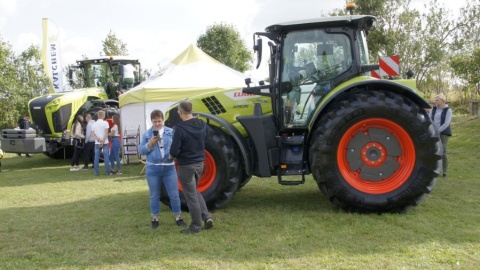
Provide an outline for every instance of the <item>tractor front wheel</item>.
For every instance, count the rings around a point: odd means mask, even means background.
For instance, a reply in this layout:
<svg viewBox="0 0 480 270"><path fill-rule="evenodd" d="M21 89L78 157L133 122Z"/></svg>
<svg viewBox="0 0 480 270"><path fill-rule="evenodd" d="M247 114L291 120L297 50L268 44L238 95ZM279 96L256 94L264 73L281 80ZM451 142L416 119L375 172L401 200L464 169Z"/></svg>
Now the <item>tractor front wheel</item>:
<svg viewBox="0 0 480 270"><path fill-rule="evenodd" d="M310 162L313 175L321 191L334 203L346 211L361 212L401 212L420 203L435 185L441 161L441 145L437 134L424 109L405 97L386 91L365 91L352 94L342 101L335 103L317 124L310 147Z"/></svg>

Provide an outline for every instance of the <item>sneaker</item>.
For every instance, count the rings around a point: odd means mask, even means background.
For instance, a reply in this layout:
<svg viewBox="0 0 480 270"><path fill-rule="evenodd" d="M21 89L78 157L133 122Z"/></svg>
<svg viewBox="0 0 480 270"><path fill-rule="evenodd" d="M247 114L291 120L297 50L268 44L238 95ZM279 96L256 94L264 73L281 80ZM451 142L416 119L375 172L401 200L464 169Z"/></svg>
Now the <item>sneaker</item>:
<svg viewBox="0 0 480 270"><path fill-rule="evenodd" d="M176 219L176 221L175 221L177 225L183 227L187 227L187 225L184 221L183 218L179 217L181 218Z"/></svg>
<svg viewBox="0 0 480 270"><path fill-rule="evenodd" d="M31 158L32 156L28 154L26 154L27 159L28 158Z"/></svg>
<svg viewBox="0 0 480 270"><path fill-rule="evenodd" d="M207 219L205 222L205 224L204 229L207 230L212 228L214 223L212 219L210 218L211 219Z"/></svg>
<svg viewBox="0 0 480 270"><path fill-rule="evenodd" d="M151 223L151 228L153 229L157 229L159 227L159 223L158 219L154 219L156 220L152 220Z"/></svg>
<svg viewBox="0 0 480 270"><path fill-rule="evenodd" d="M88 170L88 167L85 167L85 166L81 168L82 172L84 170Z"/></svg>
<svg viewBox="0 0 480 270"><path fill-rule="evenodd" d="M182 232L180 233L185 234L195 234L200 233L200 230L195 230L191 228L187 228L180 231Z"/></svg>
<svg viewBox="0 0 480 270"><path fill-rule="evenodd" d="M446 178L447 176L447 174L445 173L443 173L443 178Z"/></svg>
<svg viewBox="0 0 480 270"><path fill-rule="evenodd" d="M119 171L115 173L118 175L122 175L122 173L123 172Z"/></svg>
<svg viewBox="0 0 480 270"><path fill-rule="evenodd" d="M72 171L76 171L77 169L73 167L70 168L71 173Z"/></svg>

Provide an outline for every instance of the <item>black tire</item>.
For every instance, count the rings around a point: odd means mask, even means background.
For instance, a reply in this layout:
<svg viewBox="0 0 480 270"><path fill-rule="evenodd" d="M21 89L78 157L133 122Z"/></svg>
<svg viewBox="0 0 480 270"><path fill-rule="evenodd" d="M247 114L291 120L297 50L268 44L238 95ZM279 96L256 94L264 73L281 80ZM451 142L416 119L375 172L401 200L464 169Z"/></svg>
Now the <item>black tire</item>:
<svg viewBox="0 0 480 270"><path fill-rule="evenodd" d="M232 139L220 129L216 127L209 126L209 133L205 145L206 155L204 172L197 186L201 192L209 209L212 210L224 206L234 195L238 188L241 176L241 169L238 151ZM163 203L170 206L170 202L166 191L162 185L162 195L160 199ZM187 204L183 193L180 186L180 197L183 210L188 210Z"/></svg>
<svg viewBox="0 0 480 270"><path fill-rule="evenodd" d="M73 146L65 146L67 147L58 148L58 149L56 152L52 153L44 152L44 156L45 155L50 158L55 159L70 159L73 157L73 153L74 151Z"/></svg>
<svg viewBox="0 0 480 270"><path fill-rule="evenodd" d="M311 170L320 190L336 205L349 212L403 212L412 206L418 205L434 188L441 166L441 144L437 133L425 111L409 99L391 92L371 90L351 94L343 100L335 103L317 123L310 143L309 156Z"/></svg>
<svg viewBox="0 0 480 270"><path fill-rule="evenodd" d="M242 169L240 173L243 175L240 178L241 180L239 184L239 186L237 190L237 191L241 189L243 187L251 180L252 176L251 174L249 177L246 177L246 175Z"/></svg>

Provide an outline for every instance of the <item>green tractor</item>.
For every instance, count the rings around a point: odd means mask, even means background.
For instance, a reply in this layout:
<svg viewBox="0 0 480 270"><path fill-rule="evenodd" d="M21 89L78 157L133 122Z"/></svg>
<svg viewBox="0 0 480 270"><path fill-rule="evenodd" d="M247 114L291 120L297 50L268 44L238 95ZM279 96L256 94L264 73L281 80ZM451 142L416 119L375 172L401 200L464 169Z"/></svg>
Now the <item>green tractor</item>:
<svg viewBox="0 0 480 270"><path fill-rule="evenodd" d="M238 90L207 93L189 98L193 104L195 113L208 123L211 133L206 142L205 170L198 185L210 209L224 206L234 194L254 176L262 178L276 176L280 185L296 185L305 183L305 176L311 174L321 192L334 204L346 211L368 213L401 212L419 204L434 187L441 167L441 146L438 135L425 110L430 105L410 87L412 81L374 79L369 76L371 70L378 70L378 65L370 65L366 37L375 22L375 17L366 15L347 15L271 25L265 31L254 33L254 50L257 54L257 69L262 58L262 36L269 39L268 45L270 53L269 70L269 85L262 82L255 86L248 78L242 91ZM167 111L166 126L173 126L180 121L174 106ZM162 202L169 204L168 197L162 197ZM186 205L181 192L182 205Z"/></svg>
<svg viewBox="0 0 480 270"><path fill-rule="evenodd" d="M42 152L53 158L67 158L71 157L73 150L69 136L69 130L78 114L95 113L99 110L107 110L106 118L119 113L118 95L140 83L141 66L139 60L127 57L112 56L101 58L78 60L77 65L69 67L69 81L73 86L75 76L81 80L76 84L78 88L71 91L49 94L35 98L29 101L29 111L31 118L37 129L39 137L30 139L36 141L31 143L26 142L22 143L18 142L17 145L24 145L23 149L18 149L20 153L29 153ZM128 67L131 71L127 72Z"/></svg>

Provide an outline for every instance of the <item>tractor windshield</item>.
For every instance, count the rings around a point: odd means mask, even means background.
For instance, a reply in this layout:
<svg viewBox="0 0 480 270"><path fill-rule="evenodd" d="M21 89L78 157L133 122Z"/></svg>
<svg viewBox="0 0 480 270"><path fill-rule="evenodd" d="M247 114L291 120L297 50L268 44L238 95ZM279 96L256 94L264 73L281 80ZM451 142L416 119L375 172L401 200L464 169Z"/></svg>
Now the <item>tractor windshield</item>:
<svg viewBox="0 0 480 270"><path fill-rule="evenodd" d="M105 85L110 81L113 81L112 74L112 72L107 62L102 62L104 63L94 63L85 65L85 72L87 80L87 87L101 87Z"/></svg>
<svg viewBox="0 0 480 270"><path fill-rule="evenodd" d="M118 98L118 95L127 91L140 83L140 64L138 61L128 60L113 60L109 61L104 59L99 60L92 60L78 61L81 68L83 68L78 72L82 72L85 80L85 85L80 85L76 87L103 87L110 98Z"/></svg>
<svg viewBox="0 0 480 270"><path fill-rule="evenodd" d="M283 54L281 75L282 91L282 97L285 110L284 124L289 127L302 126L306 125L309 115L314 109L319 100L330 91L330 84L332 80L349 69L352 64L352 50L349 37L342 33L328 33L323 29L316 29L314 30L308 30L291 32L286 35L283 40Z"/></svg>

